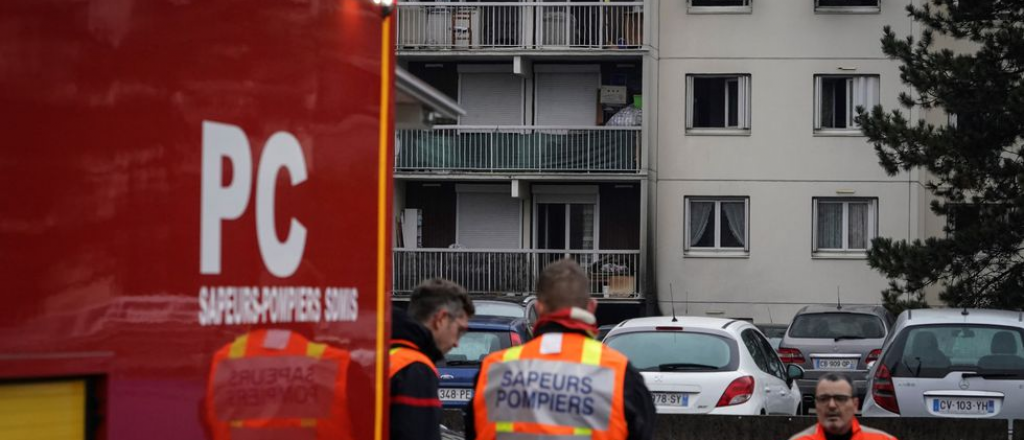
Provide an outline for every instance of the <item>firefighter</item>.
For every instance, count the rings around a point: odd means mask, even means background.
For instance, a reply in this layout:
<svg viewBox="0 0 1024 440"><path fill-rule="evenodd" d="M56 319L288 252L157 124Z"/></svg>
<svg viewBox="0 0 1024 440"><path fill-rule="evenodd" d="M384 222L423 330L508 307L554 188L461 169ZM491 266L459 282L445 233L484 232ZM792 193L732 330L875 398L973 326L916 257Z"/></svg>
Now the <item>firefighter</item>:
<svg viewBox="0 0 1024 440"><path fill-rule="evenodd" d="M466 438L472 440L548 438L585 438L611 440L653 438L655 414L653 400L639 372L630 364L625 356L595 340L597 330L594 312L597 304L590 296L588 277L573 260L563 259L547 266L539 276L536 287L538 320L535 327L536 338L526 344L490 354L484 360L477 380L473 399L466 412Z"/></svg>
<svg viewBox="0 0 1024 440"><path fill-rule="evenodd" d="M350 357L347 351L324 344L312 342L299 333L281 329L258 329L242 335L216 352L212 362L204 403L207 433L215 440L232 440L262 438L297 438L315 440L352 439L346 388Z"/></svg>
<svg viewBox="0 0 1024 440"><path fill-rule="evenodd" d="M390 381L390 439L395 440L417 439L440 440L441 404L438 394L439 378L434 362L457 345L460 337L468 330L468 320L474 313L474 307L465 289L454 282L440 279L432 279L423 282L413 290L406 313L396 310L393 320L389 375Z"/></svg>
<svg viewBox="0 0 1024 440"><path fill-rule="evenodd" d="M847 375L836 373L829 373L822 376L817 383L815 391L815 407L818 423L790 438L790 440L897 440L895 437L883 431L860 425L855 416L859 403L859 399L853 395L854 386L851 379Z"/></svg>

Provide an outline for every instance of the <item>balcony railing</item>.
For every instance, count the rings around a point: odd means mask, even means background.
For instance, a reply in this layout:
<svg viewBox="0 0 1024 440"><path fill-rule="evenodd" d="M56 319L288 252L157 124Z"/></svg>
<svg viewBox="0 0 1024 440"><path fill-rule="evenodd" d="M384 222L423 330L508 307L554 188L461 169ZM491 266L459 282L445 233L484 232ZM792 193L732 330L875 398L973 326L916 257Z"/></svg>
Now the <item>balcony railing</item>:
<svg viewBox="0 0 1024 440"><path fill-rule="evenodd" d="M398 35L397 49L402 50L443 50L447 51L503 49L640 49L642 45L643 13L643 2L490 2L468 3L430 2L400 2L397 11Z"/></svg>
<svg viewBox="0 0 1024 440"><path fill-rule="evenodd" d="M640 163L641 127L559 127L537 126L436 126L429 130L401 130L397 132L395 163L396 172L428 172L447 171L490 172L639 173Z"/></svg>
<svg viewBox="0 0 1024 440"><path fill-rule="evenodd" d="M571 258L577 261L587 274L591 294L598 297L619 298L639 298L640 251L636 250L597 251L579 250L566 251L548 250L404 249L395 249L393 253L393 289L396 294L409 294L421 280L437 277L449 279L462 285L472 294L512 294L525 295L534 293L538 273L548 264L563 258Z"/></svg>

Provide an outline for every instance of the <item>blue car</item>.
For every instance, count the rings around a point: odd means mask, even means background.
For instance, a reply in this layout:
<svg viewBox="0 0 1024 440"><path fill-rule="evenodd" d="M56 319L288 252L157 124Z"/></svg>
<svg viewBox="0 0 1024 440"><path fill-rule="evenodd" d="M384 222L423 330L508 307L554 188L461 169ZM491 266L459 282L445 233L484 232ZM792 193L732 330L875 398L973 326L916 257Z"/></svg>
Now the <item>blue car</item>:
<svg viewBox="0 0 1024 440"><path fill-rule="evenodd" d="M440 377L439 397L445 408L460 408L466 406L473 396L474 379L477 375L483 360L488 354L527 342L532 336L532 330L525 319L499 316L477 316L470 320L468 332L460 338L459 344L448 353L443 361L437 363Z"/></svg>

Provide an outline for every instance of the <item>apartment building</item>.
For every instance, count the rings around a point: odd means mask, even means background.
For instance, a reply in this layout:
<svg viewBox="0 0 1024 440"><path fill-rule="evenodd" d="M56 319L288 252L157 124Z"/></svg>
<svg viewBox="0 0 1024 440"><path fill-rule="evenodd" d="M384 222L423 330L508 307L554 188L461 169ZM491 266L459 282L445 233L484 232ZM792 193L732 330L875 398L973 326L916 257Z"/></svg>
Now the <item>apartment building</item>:
<svg viewBox="0 0 1024 440"><path fill-rule="evenodd" d="M856 106L898 108L898 94L912 91L900 82L898 64L882 55L880 40L885 25L901 36L920 33L919 25L908 18L905 8L910 0L682 0L659 3L651 43L652 70L648 103L652 114L649 206L651 251L655 262L655 284L661 312L669 314L672 301L678 313L749 318L759 322L787 322L801 306L813 303L877 304L888 281L867 266L866 253L872 237L918 238L941 231L941 224L928 209L929 195L918 172L887 176L880 166L874 150L853 121ZM912 120L922 116L911 110Z"/></svg>
<svg viewBox="0 0 1024 440"><path fill-rule="evenodd" d="M652 62L645 36L650 34L646 1L507 2L401 2L396 7L397 53L400 66L457 102L466 114L455 119L434 121L431 129L402 129L396 130L393 279L395 300L402 300L423 277L442 276L463 284L473 295L523 297L532 294L538 273L547 262L566 257L575 258L588 273L592 295L602 303L598 316L607 322L641 314L648 294L648 155L650 140L646 128L647 65Z"/></svg>

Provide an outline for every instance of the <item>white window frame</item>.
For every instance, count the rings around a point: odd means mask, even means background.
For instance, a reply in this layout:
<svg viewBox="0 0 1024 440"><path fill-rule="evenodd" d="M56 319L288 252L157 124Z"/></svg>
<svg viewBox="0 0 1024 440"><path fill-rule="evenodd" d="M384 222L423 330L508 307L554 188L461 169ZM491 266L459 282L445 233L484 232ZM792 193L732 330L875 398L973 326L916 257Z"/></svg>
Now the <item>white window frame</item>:
<svg viewBox="0 0 1024 440"><path fill-rule="evenodd" d="M566 246L564 250L568 252L583 253L600 250L600 198L599 187L595 185L534 185L533 190L531 234L532 238L532 249L539 249L538 237L539 217L539 204L581 204L594 206L593 243L594 249L569 249L570 223L570 211L567 205L565 212L565 226Z"/></svg>
<svg viewBox="0 0 1024 440"><path fill-rule="evenodd" d="M814 9L816 13L836 13L859 14L864 14L881 13L881 0L876 0L876 6L862 6L858 5L846 6L820 6L820 0L814 0Z"/></svg>
<svg viewBox="0 0 1024 440"><path fill-rule="evenodd" d="M878 198L850 197L813 197L812 202L812 223L811 227L812 241L812 255L817 257L838 256L845 256L861 258L866 258L867 252L871 247L871 241L878 236ZM818 248L818 202L833 203L841 203L843 207L842 222L842 248ZM850 203L868 203L868 220L866 236L866 247L862 249L849 249L849 207Z"/></svg>
<svg viewBox="0 0 1024 440"><path fill-rule="evenodd" d="M748 256L750 248L750 202L748 196L685 196L684 201L684 254L694 256ZM691 241L690 224L691 226L690 216L692 212L691 202L715 202L714 211L715 216L714 227L714 235L715 243L714 247L697 247L692 245ZM730 247L726 248L721 246L721 202L738 202L744 202L744 247Z"/></svg>
<svg viewBox="0 0 1024 440"><path fill-rule="evenodd" d="M752 0L744 0L742 6L722 6L694 5L694 0L687 0L687 12L690 14L747 14L752 13Z"/></svg>
<svg viewBox="0 0 1024 440"><path fill-rule="evenodd" d="M871 105L880 103L880 76L876 74L837 75L831 74L815 74L814 79L814 134L820 135L864 136L859 126L854 120L857 103L854 102L857 95L864 93L859 90L854 90L854 84L853 79L860 78L875 78L876 90L872 91L876 102ZM824 78L846 79L846 100L847 104L846 127L842 128L823 127L822 119L823 113L823 82ZM866 106L869 111L870 106Z"/></svg>
<svg viewBox="0 0 1024 440"><path fill-rule="evenodd" d="M751 128L751 74L686 74L686 134L697 135L749 135ZM740 92L737 98L737 126L715 127L694 127L694 114L695 87L694 78L724 78L729 82L738 82L737 90ZM729 90L726 86L723 96L726 104L724 107L726 124L728 123L729 99Z"/></svg>

